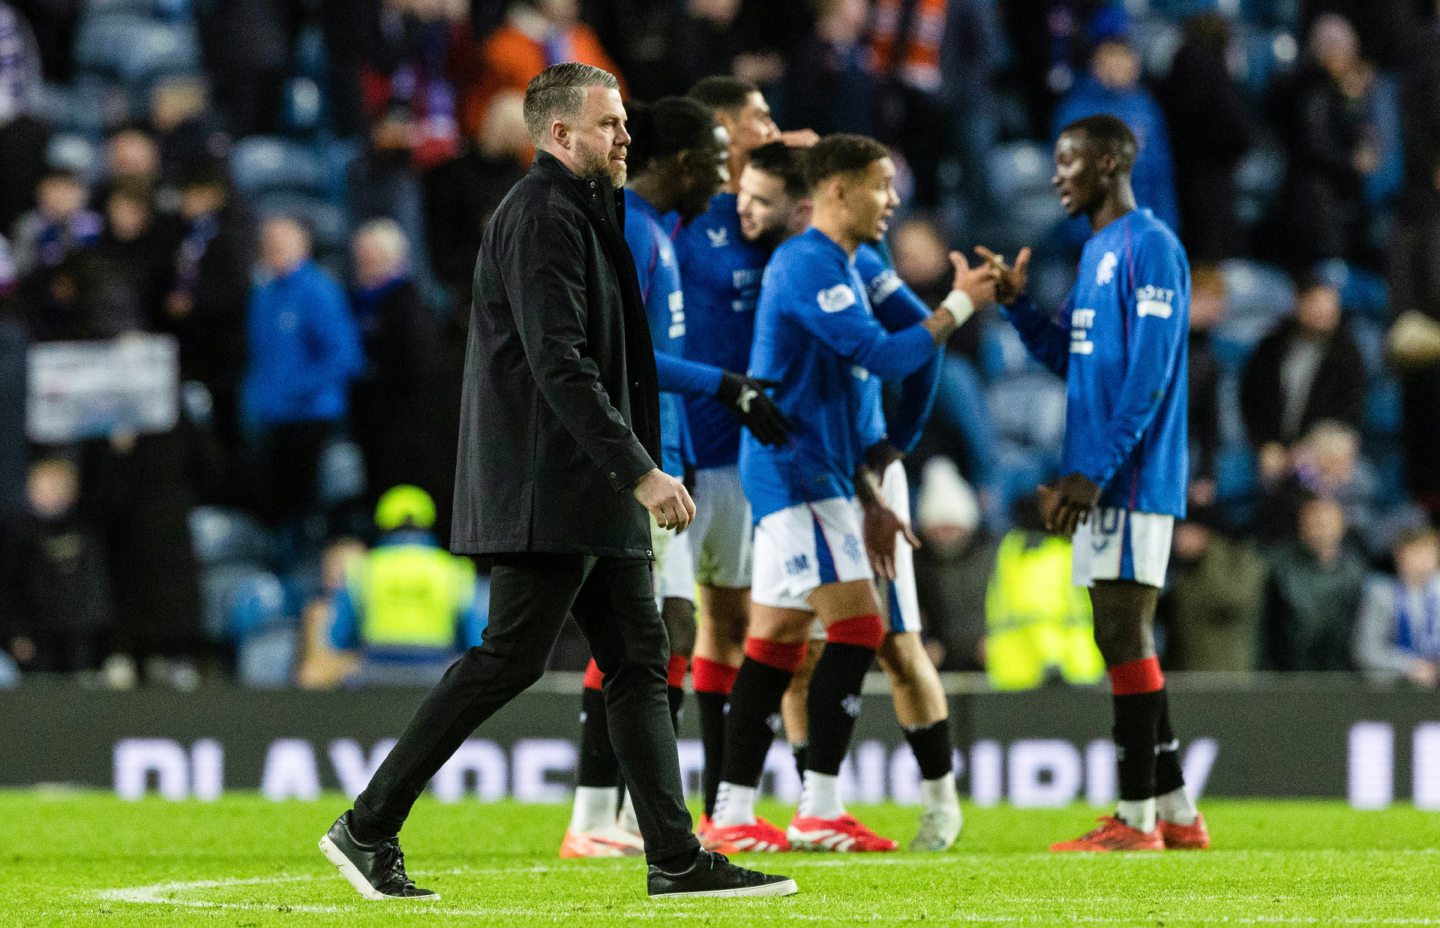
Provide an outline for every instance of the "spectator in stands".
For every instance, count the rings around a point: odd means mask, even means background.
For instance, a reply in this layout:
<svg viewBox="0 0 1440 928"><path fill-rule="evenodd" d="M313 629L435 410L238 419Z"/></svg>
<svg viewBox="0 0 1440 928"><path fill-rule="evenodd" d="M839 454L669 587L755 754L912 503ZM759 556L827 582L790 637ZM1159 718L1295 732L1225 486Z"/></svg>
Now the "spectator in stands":
<svg viewBox="0 0 1440 928"><path fill-rule="evenodd" d="M152 133L141 125L133 124L120 128L106 139L104 181L94 202L101 208L108 198L109 191L118 184L127 183L155 189L162 181L162 166L160 146Z"/></svg>
<svg viewBox="0 0 1440 928"><path fill-rule="evenodd" d="M1344 510L1353 541L1363 552L1380 554L1384 551L1371 552L1372 531L1383 527L1375 524L1374 498L1375 490L1373 479L1360 465L1360 434L1347 424L1322 419L1294 447L1290 457L1292 471L1278 483L1267 487L1256 515L1254 533L1263 542L1274 542L1293 537L1297 530L1300 507L1308 498L1318 496L1336 501Z"/></svg>
<svg viewBox="0 0 1440 928"><path fill-rule="evenodd" d="M928 650L938 666L947 670L977 671L984 667L985 615L984 593L995 561L996 543L981 529L978 502L972 489L963 479L952 461L943 457L932 457L925 465L920 482L916 518L922 545L915 553L915 573Z"/></svg>
<svg viewBox="0 0 1440 928"><path fill-rule="evenodd" d="M1156 216L1177 232L1182 232L1176 198L1175 171L1166 120L1158 104L1140 83L1141 63L1139 55L1131 43L1130 22L1122 7L1106 7L1092 18L1089 30L1095 45L1088 72L1080 77L1057 108L1051 138L1057 137L1064 126L1082 117L1103 113L1120 117L1135 134L1139 147L1133 174L1133 187L1138 207L1151 209Z"/></svg>
<svg viewBox="0 0 1440 928"><path fill-rule="evenodd" d="M384 533L370 553L350 564L343 589L337 592L331 639L336 650L360 652L360 669L350 682L361 685L416 685L436 682L462 650L480 645L486 621L486 604L477 596L475 567L469 559L448 554L428 531L436 519L433 501L419 488L402 485L386 490L376 509L375 524Z"/></svg>
<svg viewBox="0 0 1440 928"><path fill-rule="evenodd" d="M27 509L20 517L6 521L0 539L0 607L12 637L3 644L25 671L86 672L97 669L113 616L104 544L95 526L79 509L79 471L73 459L46 452L31 465L26 483Z"/></svg>
<svg viewBox="0 0 1440 928"><path fill-rule="evenodd" d="M153 330L161 320L166 298L173 280L173 256L176 243L156 219L152 188L139 178L126 177L111 184L102 205L106 221L105 230L94 250L96 257L106 263L109 271L131 288L146 328Z"/></svg>
<svg viewBox="0 0 1440 928"><path fill-rule="evenodd" d="M565 61L573 61L598 67L620 77L619 70L590 27L581 21L579 0L513 0L508 7L505 22L487 37L478 51L461 47L456 49L455 60L473 59L473 64L456 75L460 97L460 121L463 134L473 137L481 128L494 95L504 90L523 92L530 81L549 65ZM629 96L621 77L622 96Z"/></svg>
<svg viewBox="0 0 1440 928"><path fill-rule="evenodd" d="M262 432L262 460L269 479L263 509L268 519L277 524L302 520L315 510L319 458L347 414L349 384L359 373L363 363L358 330L340 285L310 260L311 237L297 219L280 216L265 220L261 232L260 263L268 278L251 293L248 321L249 364L243 392L245 412Z"/></svg>
<svg viewBox="0 0 1440 928"><path fill-rule="evenodd" d="M410 276L408 243L396 222L382 219L369 221L356 232L353 243L355 289L351 295L351 305L360 334L366 362L364 373L351 384L351 432L362 453L372 502L387 488L401 484L418 484L428 490L453 478L453 457L436 461L436 452L444 456L447 443L436 441L435 434L449 426L433 417L439 357L439 326L434 313L425 306Z"/></svg>
<svg viewBox="0 0 1440 928"><path fill-rule="evenodd" d="M457 157L427 173L423 179L429 253L436 276L447 291L453 312L468 317L475 265L483 233L492 213L515 182L522 177L531 152L531 143L522 113L523 93L507 90L494 95L480 132L466 143Z"/></svg>
<svg viewBox="0 0 1440 928"><path fill-rule="evenodd" d="M72 250L89 246L98 240L103 230L103 221L100 215L86 208L87 190L79 175L69 169L49 169L40 180L35 191L36 207L21 218L16 228L13 243L16 272L22 279L38 273L43 284L48 284L47 272L53 271Z"/></svg>
<svg viewBox="0 0 1440 928"><path fill-rule="evenodd" d="M161 185L178 190L183 180L198 166L227 158L231 149L231 140L215 110L210 105L206 82L200 77L192 75L179 75L159 80L151 90L149 116L160 151Z"/></svg>
<svg viewBox="0 0 1440 928"><path fill-rule="evenodd" d="M1373 91L1374 71L1360 56L1354 29L1340 16L1325 13L1313 22L1309 36L1307 61L1280 93L1277 113L1281 138L1287 150L1288 162L1285 186L1280 203L1282 257L1293 269L1302 270L1323 259L1354 258L1365 223L1364 180L1380 166L1380 153L1374 128L1369 122L1370 107L1367 97Z"/></svg>
<svg viewBox="0 0 1440 928"><path fill-rule="evenodd" d="M1440 326L1440 7L1417 39L1403 71L1400 96L1405 168L1403 189L1390 250L1390 294L1394 318ZM1440 352L1412 353L1397 365L1402 389L1402 437L1409 491L1436 524L1440 524Z"/></svg>
<svg viewBox="0 0 1440 928"><path fill-rule="evenodd" d="M1087 592L1070 583L1071 541L1046 532L1033 498L1017 503L1016 526L1000 542L986 594L986 619L985 664L990 685L996 690L1022 690L1060 681L1077 684L1094 684L1104 677L1104 663L1094 640L1093 618Z"/></svg>
<svg viewBox="0 0 1440 928"><path fill-rule="evenodd" d="M1366 384L1365 368L1360 352L1343 321L1339 291L1330 283L1312 277L1299 281L1294 311L1260 341L1244 368L1240 392L1241 410L1251 445L1258 451L1261 480L1273 484L1291 471L1290 451L1294 443L1320 420L1336 420L1357 430L1363 425Z"/></svg>
<svg viewBox="0 0 1440 928"><path fill-rule="evenodd" d="M453 3L406 0L381 0L379 38L362 73L372 150L381 158L409 164L422 173L454 157L459 147L456 93L444 69L455 21L464 15L465 10Z"/></svg>
<svg viewBox="0 0 1440 928"><path fill-rule="evenodd" d="M1195 264L1192 272L1189 344L1188 418L1191 447L1191 472L1187 497L1192 505L1209 506L1215 502L1218 494L1217 474L1220 445L1220 366L1211 346L1211 332L1224 318L1227 296L1226 285L1223 274L1217 266L1209 264Z"/></svg>
<svg viewBox="0 0 1440 928"><path fill-rule="evenodd" d="M1362 559L1344 544L1347 528L1344 511L1336 501L1314 496L1299 507L1299 536L1272 555L1262 630L1262 666L1266 669L1289 671L1349 670L1353 628L1364 591L1367 570Z"/></svg>
<svg viewBox="0 0 1440 928"><path fill-rule="evenodd" d="M1221 13L1212 11L1192 16L1185 24L1184 41L1172 62L1170 73L1158 92L1170 129L1175 161L1181 235L1191 262L1214 261L1234 256L1241 243L1235 209L1236 191L1234 172L1252 142L1247 107L1228 69L1226 60L1231 38L1229 23Z"/></svg>
<svg viewBox="0 0 1440 928"><path fill-rule="evenodd" d="M0 230L9 233L23 214L34 205L36 190L45 169L44 160L36 155L46 150L50 129L38 116L42 86L41 61L35 35L26 19L10 3L0 2L0 47L7 51L0 59Z"/></svg>
<svg viewBox="0 0 1440 928"><path fill-rule="evenodd" d="M24 488L28 448L26 440L27 340L21 318L12 315L0 300L0 524L25 507Z"/></svg>
<svg viewBox="0 0 1440 928"><path fill-rule="evenodd" d="M1376 575L1368 584L1355 628L1354 659L1359 669L1382 678L1405 679L1418 686L1432 689L1440 684L1440 537L1433 529L1418 527L1401 532L1392 547L1396 576Z"/></svg>
<svg viewBox="0 0 1440 928"><path fill-rule="evenodd" d="M809 126L821 135L842 132L875 135L879 92L878 79L872 49L863 42L868 24L869 10L865 0L822 0L816 4L815 32L801 43L799 54L788 65L779 102L784 124Z"/></svg>
<svg viewBox="0 0 1440 928"><path fill-rule="evenodd" d="M1190 516L1174 525L1170 583L1161 598L1159 615L1166 632L1164 659L1167 671L1253 671L1257 665L1260 625L1266 594L1266 564L1249 540L1229 537L1214 507L1191 507Z"/></svg>
<svg viewBox="0 0 1440 928"><path fill-rule="evenodd" d="M200 381L210 392L213 430L230 461L237 461L241 450L240 389L247 363L246 321L251 269L255 263L256 233L251 217L232 195L223 164L212 160L192 163L179 177L179 210L182 236L173 254L172 288L165 298L159 328L178 338L182 379Z"/></svg>
<svg viewBox="0 0 1440 928"><path fill-rule="evenodd" d="M331 632L335 622L335 598L344 591L347 573L366 556L367 549L363 542L353 537L340 537L326 545L321 557L319 590L302 606L301 637L296 664L295 681L302 690L332 690L355 673L359 665L358 655L350 651L337 651L331 641Z"/></svg>

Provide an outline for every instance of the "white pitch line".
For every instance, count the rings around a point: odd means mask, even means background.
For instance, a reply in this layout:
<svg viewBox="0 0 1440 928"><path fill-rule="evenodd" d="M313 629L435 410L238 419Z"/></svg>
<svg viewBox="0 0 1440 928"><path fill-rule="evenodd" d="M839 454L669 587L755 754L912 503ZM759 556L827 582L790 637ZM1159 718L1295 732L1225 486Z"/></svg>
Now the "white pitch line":
<svg viewBox="0 0 1440 928"><path fill-rule="evenodd" d="M237 902L176 898L177 894L201 890L316 882L314 875L283 875L279 876L166 882L144 886L103 890L96 894L101 900L141 905L160 905L181 908L247 911L281 911L314 914L343 914L378 911L375 903L337 905ZM1239 917L1206 917L1206 925L1280 926L1339 925L1370 926L1440 926L1440 919L1413 917L1320 917L1259 915ZM1150 923L1152 916L1123 919L1087 914L984 915L958 912L950 914L926 914L927 921L956 924L997 924L1016 925L1065 923L1079 925ZM443 906L417 902L397 905L407 912L461 917L492 918L574 914L573 901L549 911L542 907ZM675 900L616 913L627 919L713 920L713 912L685 911L685 901ZM581 868L540 866L461 868L430 872L430 874L465 875L492 873L537 873L575 871ZM836 915L775 911L776 918L800 922L835 922ZM845 913L846 923L894 922L893 915ZM844 863L902 863L900 858L848 858ZM842 860L800 862L810 866L835 866ZM757 904L786 905L782 901Z"/></svg>

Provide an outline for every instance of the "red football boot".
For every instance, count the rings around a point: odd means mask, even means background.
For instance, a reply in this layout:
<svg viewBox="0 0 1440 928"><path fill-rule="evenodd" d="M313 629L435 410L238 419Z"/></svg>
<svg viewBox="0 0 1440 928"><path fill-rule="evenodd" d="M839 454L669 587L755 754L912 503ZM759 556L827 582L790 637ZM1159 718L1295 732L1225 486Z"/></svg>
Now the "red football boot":
<svg viewBox="0 0 1440 928"><path fill-rule="evenodd" d="M1210 847L1210 837L1203 815L1197 813L1195 821L1190 825L1182 825L1162 819L1158 823L1158 829L1167 850L1202 850Z"/></svg>
<svg viewBox="0 0 1440 928"><path fill-rule="evenodd" d="M1076 839L1051 845L1049 851L1057 852L1161 851L1167 847L1158 828L1150 832L1143 832L1130 826L1118 818L1106 816L1099 819L1100 826Z"/></svg>

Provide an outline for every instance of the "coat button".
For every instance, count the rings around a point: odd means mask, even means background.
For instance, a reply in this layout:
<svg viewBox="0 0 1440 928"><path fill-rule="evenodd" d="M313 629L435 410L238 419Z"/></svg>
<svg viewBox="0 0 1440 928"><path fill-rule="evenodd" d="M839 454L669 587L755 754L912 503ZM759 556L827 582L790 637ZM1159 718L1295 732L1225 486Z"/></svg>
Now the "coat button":
<svg viewBox="0 0 1440 928"><path fill-rule="evenodd" d="M616 472L610 472L608 476L610 480L614 480L618 479Z"/></svg>
<svg viewBox="0 0 1440 928"><path fill-rule="evenodd" d="M653 557L653 551L648 549L645 551L647 557Z"/></svg>

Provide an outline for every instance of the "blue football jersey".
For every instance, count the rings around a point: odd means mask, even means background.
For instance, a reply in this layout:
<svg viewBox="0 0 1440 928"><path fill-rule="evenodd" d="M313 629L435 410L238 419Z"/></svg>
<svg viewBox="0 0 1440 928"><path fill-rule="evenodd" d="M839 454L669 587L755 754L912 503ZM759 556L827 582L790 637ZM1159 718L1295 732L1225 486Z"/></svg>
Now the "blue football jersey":
<svg viewBox="0 0 1440 928"><path fill-rule="evenodd" d="M662 361L661 354L679 358L683 354L686 332L686 319L679 267L671 236L661 223L660 214L643 198L627 188L624 192L626 213L625 236L635 263L657 360ZM661 469L672 476L683 477L684 463L692 458L688 441L683 396L673 392L661 392L660 399L662 449Z"/></svg>
<svg viewBox="0 0 1440 928"><path fill-rule="evenodd" d="M1174 233L1148 210L1134 210L1094 234L1084 246L1074 289L1056 317L1049 319L1023 297L1010 307L1009 316L1032 353L1067 382L1067 414L1062 463L1064 473L1079 472L1102 487L1101 506L1184 517L1187 471L1188 326L1190 287L1188 259Z"/></svg>
<svg viewBox="0 0 1440 928"><path fill-rule="evenodd" d="M794 427L790 440L778 449L764 446L747 432L741 436L740 477L756 521L783 508L827 498L854 496L854 474L864 457L860 425L867 400L857 383L874 377L897 381L920 369L937 354L931 334L919 324L889 334L872 313L867 290L853 260L838 244L813 227L779 246L766 267L758 304L750 375L779 382L772 397Z"/></svg>
<svg viewBox="0 0 1440 928"><path fill-rule="evenodd" d="M680 230L674 239L682 278L689 336L685 344L685 358L739 373L748 369L761 276L770 252L743 239L739 225L736 194L721 192L712 197L707 211ZM685 400L697 468L733 465L737 460L741 428L735 417L712 398L691 396Z"/></svg>
<svg viewBox="0 0 1440 928"><path fill-rule="evenodd" d="M876 378L857 379L856 384L862 395L862 407L859 424L862 450L886 440L902 451L909 452L918 443L933 406L943 362L943 348L937 346L929 362L902 380L894 410L894 419L888 422L884 411L883 384ZM857 249L854 264L865 288L874 316L888 332L897 332L922 322L930 316L931 310L895 272L875 245L863 244Z"/></svg>

